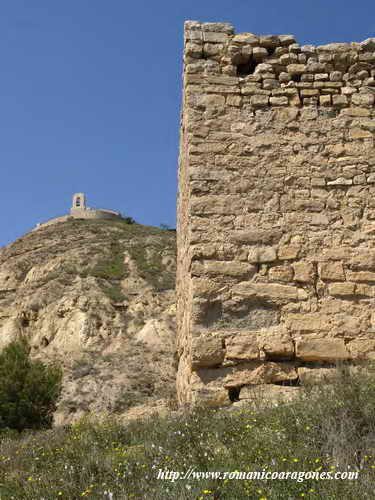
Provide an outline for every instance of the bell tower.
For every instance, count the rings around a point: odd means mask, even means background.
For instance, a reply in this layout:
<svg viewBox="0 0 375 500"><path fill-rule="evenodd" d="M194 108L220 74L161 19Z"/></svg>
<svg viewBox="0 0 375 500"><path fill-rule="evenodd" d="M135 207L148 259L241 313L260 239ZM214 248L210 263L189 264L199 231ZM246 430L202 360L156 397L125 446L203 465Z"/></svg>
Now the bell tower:
<svg viewBox="0 0 375 500"><path fill-rule="evenodd" d="M73 210L86 210L86 198L84 193L77 193L73 195L72 207L70 208Z"/></svg>

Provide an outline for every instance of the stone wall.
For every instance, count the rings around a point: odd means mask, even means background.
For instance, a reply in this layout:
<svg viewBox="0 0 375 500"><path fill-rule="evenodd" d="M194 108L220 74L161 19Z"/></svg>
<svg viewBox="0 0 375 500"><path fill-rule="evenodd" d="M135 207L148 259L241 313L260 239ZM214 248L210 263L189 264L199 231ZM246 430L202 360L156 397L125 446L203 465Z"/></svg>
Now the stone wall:
<svg viewBox="0 0 375 500"><path fill-rule="evenodd" d="M185 22L184 81L179 177L178 222L178 336L179 368L177 384L180 402L219 406L239 397L246 386L269 384L296 386L327 375L337 360L352 360L353 364L375 357L375 155L374 144L375 122L375 38L359 43L338 43L315 47L310 45L300 46L291 35L259 36L250 33L234 34L231 24Z"/></svg>
<svg viewBox="0 0 375 500"><path fill-rule="evenodd" d="M92 209L88 208L84 209L76 209L72 208L70 211L70 215L64 216L56 217L47 221L43 223L38 224L33 230L37 230L41 228L62 222L65 222L71 218L79 219L83 219L110 220L122 218L121 214L117 212L111 210L99 209Z"/></svg>

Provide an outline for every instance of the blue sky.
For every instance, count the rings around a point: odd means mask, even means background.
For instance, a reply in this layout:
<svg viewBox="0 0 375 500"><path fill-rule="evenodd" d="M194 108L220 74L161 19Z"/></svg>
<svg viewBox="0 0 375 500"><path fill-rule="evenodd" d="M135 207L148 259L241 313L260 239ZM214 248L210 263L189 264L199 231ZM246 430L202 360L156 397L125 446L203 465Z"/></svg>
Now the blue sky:
<svg viewBox="0 0 375 500"><path fill-rule="evenodd" d="M251 32L259 34L294 34L300 43L319 44L340 41L359 41L375 35L375 2L367 0L348 2L341 0L287 1L273 0L253 2L249 0L138 0L134 2L123 0L2 0L0 10L0 246L7 244L28 231L37 223L68 212L72 193L83 191L87 194L89 206L116 209L144 224L159 226L162 222L175 228L175 221L183 33L183 21L188 20L232 22L237 32Z"/></svg>

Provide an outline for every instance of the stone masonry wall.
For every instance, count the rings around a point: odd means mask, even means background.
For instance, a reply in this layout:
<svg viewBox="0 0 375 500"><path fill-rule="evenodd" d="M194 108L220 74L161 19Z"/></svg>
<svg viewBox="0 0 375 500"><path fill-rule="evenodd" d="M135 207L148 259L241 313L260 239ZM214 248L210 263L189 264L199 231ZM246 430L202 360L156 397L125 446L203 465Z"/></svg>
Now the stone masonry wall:
<svg viewBox="0 0 375 500"><path fill-rule="evenodd" d="M185 22L184 81L179 177L178 222L178 336L179 368L177 384L180 402L215 406L229 404L256 385L273 384L295 387L329 374L336 360L352 360L353 365L367 359L375 359L375 106L375 38L359 43L338 43L315 47L310 45L300 46L291 35L259 36L250 33L234 34L231 24L189 22Z"/></svg>

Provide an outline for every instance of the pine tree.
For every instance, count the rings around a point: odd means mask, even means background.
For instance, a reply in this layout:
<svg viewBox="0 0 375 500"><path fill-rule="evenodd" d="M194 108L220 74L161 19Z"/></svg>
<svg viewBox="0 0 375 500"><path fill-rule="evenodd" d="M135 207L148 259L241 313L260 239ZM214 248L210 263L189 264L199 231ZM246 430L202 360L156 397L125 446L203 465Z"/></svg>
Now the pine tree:
<svg viewBox="0 0 375 500"><path fill-rule="evenodd" d="M61 392L62 380L62 369L56 365L47 365L39 361L30 359L30 347L25 340L11 342L0 354L0 429L8 428L20 431L27 428L35 429L46 428L52 426L53 413L56 408L56 403Z"/></svg>

